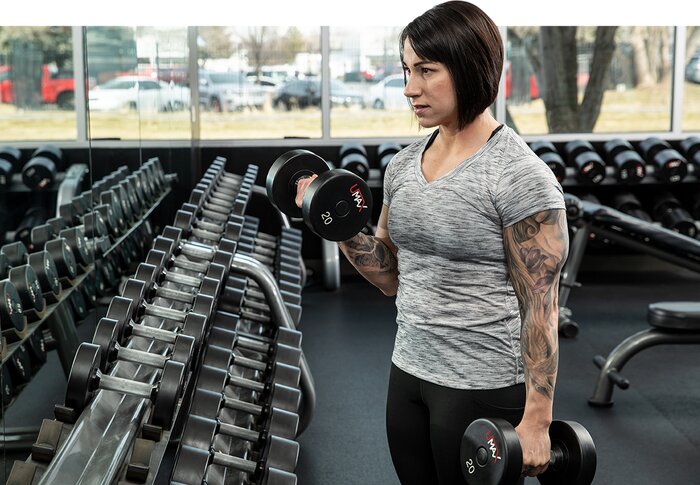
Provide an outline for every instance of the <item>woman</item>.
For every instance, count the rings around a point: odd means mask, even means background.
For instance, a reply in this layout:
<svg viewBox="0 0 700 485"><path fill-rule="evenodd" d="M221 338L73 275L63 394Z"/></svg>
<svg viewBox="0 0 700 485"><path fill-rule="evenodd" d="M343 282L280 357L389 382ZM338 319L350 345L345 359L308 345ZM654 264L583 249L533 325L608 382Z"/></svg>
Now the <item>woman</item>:
<svg viewBox="0 0 700 485"><path fill-rule="evenodd" d="M393 462L401 484L463 484L459 456L460 439L467 426L476 418L505 418L515 426L523 448L524 474L534 476L545 470L550 457L549 428L558 361L557 304L559 274L568 253L568 238L562 191L551 171L510 128L499 124L488 111L496 96L503 63L503 43L497 28L487 14L468 2L452 1L436 6L411 22L401 33L400 46L406 81L405 90L421 128L438 128L396 155L385 172L383 206L374 238L363 234L338 244L355 268L386 295L396 295L398 329L393 354L387 402L387 435ZM311 178L299 185L297 204L301 197Z"/></svg>

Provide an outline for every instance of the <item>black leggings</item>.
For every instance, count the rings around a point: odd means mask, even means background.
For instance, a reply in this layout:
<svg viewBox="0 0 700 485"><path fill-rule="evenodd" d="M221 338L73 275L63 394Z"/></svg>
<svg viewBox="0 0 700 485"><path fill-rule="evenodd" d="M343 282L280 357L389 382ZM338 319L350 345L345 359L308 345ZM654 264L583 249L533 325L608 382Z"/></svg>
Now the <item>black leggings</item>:
<svg viewBox="0 0 700 485"><path fill-rule="evenodd" d="M402 485L452 485L465 483L460 466L459 452L462 435L469 424L477 418L504 418L516 426L522 418L525 401L525 384L520 384L505 388L489 390L462 390L445 387L430 383L410 375L392 364L388 393L386 420L388 440L393 463Z"/></svg>

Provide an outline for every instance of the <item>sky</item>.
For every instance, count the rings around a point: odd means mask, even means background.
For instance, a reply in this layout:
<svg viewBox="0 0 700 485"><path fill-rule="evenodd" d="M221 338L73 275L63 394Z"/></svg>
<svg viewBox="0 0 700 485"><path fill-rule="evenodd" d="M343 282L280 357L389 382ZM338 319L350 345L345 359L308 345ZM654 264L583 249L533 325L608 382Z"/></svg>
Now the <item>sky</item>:
<svg viewBox="0 0 700 485"><path fill-rule="evenodd" d="M35 0L29 1L5 0L0 19L0 25L169 25L287 25L374 26L404 25L438 2L434 0L323 0L198 0L191 2L184 0L120 0L108 2L77 0ZM700 25L700 3L696 0L664 0L633 2L617 0L473 0L500 25Z"/></svg>

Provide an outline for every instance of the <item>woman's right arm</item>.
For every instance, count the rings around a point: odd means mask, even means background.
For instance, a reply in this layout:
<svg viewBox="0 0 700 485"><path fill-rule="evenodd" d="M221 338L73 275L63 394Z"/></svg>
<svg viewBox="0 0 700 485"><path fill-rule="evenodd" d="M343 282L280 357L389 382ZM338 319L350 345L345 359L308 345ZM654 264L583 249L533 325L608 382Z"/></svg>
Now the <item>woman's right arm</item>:
<svg viewBox="0 0 700 485"><path fill-rule="evenodd" d="M341 250L350 262L362 276L388 296L394 296L398 288L398 273L397 250L395 246L389 238L387 226L388 214L388 206L383 205L375 235L371 236L359 233L351 239L338 243Z"/></svg>

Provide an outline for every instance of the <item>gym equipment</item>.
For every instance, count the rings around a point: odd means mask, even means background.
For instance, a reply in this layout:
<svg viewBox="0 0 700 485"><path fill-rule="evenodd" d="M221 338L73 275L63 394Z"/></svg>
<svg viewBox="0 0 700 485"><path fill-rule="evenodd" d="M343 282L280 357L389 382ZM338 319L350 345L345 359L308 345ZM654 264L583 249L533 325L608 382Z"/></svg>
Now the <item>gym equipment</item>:
<svg viewBox="0 0 700 485"><path fill-rule="evenodd" d="M387 167L392 158L403 148L399 144L392 142L387 142L379 145L377 149L377 158L383 179Z"/></svg>
<svg viewBox="0 0 700 485"><path fill-rule="evenodd" d="M170 485L194 485L204 484L204 478L210 465L219 465L248 473L252 481L258 485L297 485L296 475L268 466L264 460L258 461L252 461L210 450L204 450L186 445L182 445L179 450Z"/></svg>
<svg viewBox="0 0 700 485"><path fill-rule="evenodd" d="M195 415L208 416L218 416L221 409L229 409L241 413L247 414L256 417L256 428L268 430L270 434L289 439L296 439L299 420L298 414L273 407L269 404L256 404L226 396L219 391L211 391L199 388L194 391L190 413Z"/></svg>
<svg viewBox="0 0 700 485"><path fill-rule="evenodd" d="M36 206L34 207L30 207L25 213L22 219L15 230L14 239L15 242L21 242L28 247L31 245L31 232L33 228L45 222L47 218L47 214L46 209L42 206Z"/></svg>
<svg viewBox="0 0 700 485"><path fill-rule="evenodd" d="M0 323L3 333L7 330L13 330L19 333L23 332L26 328L26 318L24 317L21 299L13 283L9 280L5 279L0 281L0 308Z"/></svg>
<svg viewBox="0 0 700 485"><path fill-rule="evenodd" d="M460 457L464 478L469 485L510 485L515 483L521 478L523 463L522 450L519 438L514 428L508 421L501 419L477 419L469 425L462 438L460 450ZM542 485L590 485L594 478L597 462L595 445L588 431L579 423L568 421L553 421L549 428L551 443L551 458L547 470L536 477Z"/></svg>
<svg viewBox="0 0 700 485"><path fill-rule="evenodd" d="M197 381L197 387L213 391L220 391L229 386L232 386L256 392L261 395L260 400L269 403L274 407L280 408L292 412L298 412L301 400L301 392L298 388L294 388L276 383L263 383L231 374L228 370L203 365L200 369L199 375Z"/></svg>
<svg viewBox="0 0 700 485"><path fill-rule="evenodd" d="M553 144L547 141L537 141L531 143L530 146L534 153L547 164L554 174L557 181L561 183L566 178L566 165Z"/></svg>
<svg viewBox="0 0 700 485"><path fill-rule="evenodd" d="M215 436L219 434L236 438L253 443L260 448L259 452L268 466L289 472L293 472L296 467L299 451L299 443L285 438L278 437L266 431L256 431L238 426L225 423L218 420L196 415L190 415L185 424L181 440L182 445L192 446L196 448L209 449L214 441Z"/></svg>
<svg viewBox="0 0 700 485"><path fill-rule="evenodd" d="M684 152L687 160L694 165L696 172L700 169L700 137L696 136L692 136L687 138L680 142L680 145Z"/></svg>
<svg viewBox="0 0 700 485"><path fill-rule="evenodd" d="M21 162L21 151L15 147L7 146L0 147L0 188L6 188L12 183L12 176L15 171L15 169L19 167Z"/></svg>
<svg viewBox="0 0 700 485"><path fill-rule="evenodd" d="M179 362L188 367L192 361L194 353L195 339L189 335L179 334L175 336L172 348L167 355L157 354L146 351L136 350L121 346L119 338L121 329L115 320L103 318L98 322L93 336L92 343L99 346L101 350L99 362L99 369L104 372L115 362L119 360L145 365L162 369L167 361Z"/></svg>
<svg viewBox="0 0 700 485"><path fill-rule="evenodd" d="M594 364L601 369L594 391L588 402L592 407L609 407L613 405L612 397L614 386L624 390L630 387L630 381L622 376L621 372L626 363L635 355L643 350L657 345L672 344L700 344L700 302L677 302L660 302L649 304L647 314L647 320L651 328L637 332L624 340L614 348L606 358L600 355L595 356L593 360Z"/></svg>
<svg viewBox="0 0 700 485"><path fill-rule="evenodd" d="M606 155L606 160L609 166L614 166L618 182L626 184L635 184L640 182L646 175L646 169L645 162L628 141L621 139L612 139L604 144L603 149Z"/></svg>
<svg viewBox="0 0 700 485"><path fill-rule="evenodd" d="M580 181L585 184L599 184L605 179L605 164L594 148L588 141L582 140L575 140L566 144L564 148L567 158L568 164L576 169L577 176Z"/></svg>
<svg viewBox="0 0 700 485"><path fill-rule="evenodd" d="M339 168L347 170L366 181L369 179L370 167L367 156L367 152L363 145L358 143L346 143L341 146L339 152L339 157L340 161Z"/></svg>
<svg viewBox="0 0 700 485"><path fill-rule="evenodd" d="M170 430L185 376L185 366L181 363L169 361L164 364L159 383L155 385L135 381L119 377L103 374L99 368L100 355L101 351L99 345L83 342L78 347L68 379L65 401L65 406L72 409L77 415L87 406L94 396L96 390L110 390L151 400L154 405L152 415L152 424Z"/></svg>
<svg viewBox="0 0 700 485"><path fill-rule="evenodd" d="M616 194L613 198L611 206L619 211L627 214L647 222L651 223L652 219L647 212L643 210L641 203L632 193L626 192L622 192Z"/></svg>
<svg viewBox="0 0 700 485"><path fill-rule="evenodd" d="M52 184L56 176L57 169L56 165L64 160L62 152L58 147L51 145L44 145L35 150L29 160L24 166L22 170L22 182L31 190L41 190Z"/></svg>
<svg viewBox="0 0 700 485"><path fill-rule="evenodd" d="M682 205L674 195L669 192L664 192L655 196L653 200L652 211L653 218L667 228L692 238L697 237L697 228L694 220L690 214L682 207Z"/></svg>
<svg viewBox="0 0 700 485"><path fill-rule="evenodd" d="M655 171L654 176L660 181L664 183L677 183L682 181L686 176L688 172L688 162L682 155L672 148L667 142L656 137L650 137L640 142L639 147L648 163L654 166Z"/></svg>
<svg viewBox="0 0 700 485"><path fill-rule="evenodd" d="M291 217L298 217L302 216L308 227L321 238L333 241L341 241L349 239L359 233L371 217L372 197L366 182L355 175L343 169L330 170L327 164L322 158L307 150L293 150L282 155L274 162L267 175L266 186L269 199L277 209ZM319 175L308 187L304 195L301 210L296 206L295 201L298 181L314 174Z"/></svg>

